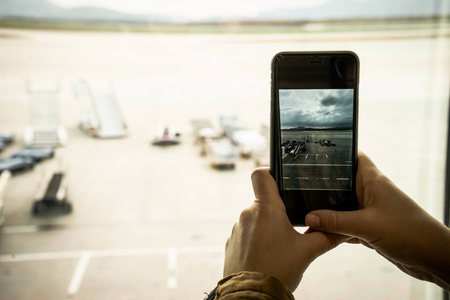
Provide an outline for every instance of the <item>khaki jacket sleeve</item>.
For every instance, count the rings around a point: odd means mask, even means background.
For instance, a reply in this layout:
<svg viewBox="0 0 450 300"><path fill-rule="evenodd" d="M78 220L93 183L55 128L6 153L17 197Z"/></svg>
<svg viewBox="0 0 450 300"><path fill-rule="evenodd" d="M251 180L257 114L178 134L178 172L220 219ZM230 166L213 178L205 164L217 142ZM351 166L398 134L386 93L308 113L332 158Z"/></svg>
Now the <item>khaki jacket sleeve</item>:
<svg viewBox="0 0 450 300"><path fill-rule="evenodd" d="M215 300L249 299L275 300L295 300L292 294L285 285L276 278L272 276L257 272L239 272L231 275L223 279L218 283Z"/></svg>

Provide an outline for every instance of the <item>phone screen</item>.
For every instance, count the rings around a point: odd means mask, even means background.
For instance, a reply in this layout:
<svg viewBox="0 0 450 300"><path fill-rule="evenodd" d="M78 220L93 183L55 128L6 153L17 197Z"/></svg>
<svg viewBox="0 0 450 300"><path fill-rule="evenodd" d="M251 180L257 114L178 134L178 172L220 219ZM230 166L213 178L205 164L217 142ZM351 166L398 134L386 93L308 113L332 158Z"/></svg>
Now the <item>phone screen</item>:
<svg viewBox="0 0 450 300"><path fill-rule="evenodd" d="M358 57L352 52L290 52L277 54L274 58L272 68L271 148L271 171L275 178L290 219L293 224L303 225L306 214L312 210L321 209L350 210L356 209L357 205L354 182L356 175L357 145L358 64Z"/></svg>
<svg viewBox="0 0 450 300"><path fill-rule="evenodd" d="M282 170L282 189L287 190L320 190L351 191L352 187L353 119L353 101L354 89L279 89L279 96L281 140Z"/></svg>

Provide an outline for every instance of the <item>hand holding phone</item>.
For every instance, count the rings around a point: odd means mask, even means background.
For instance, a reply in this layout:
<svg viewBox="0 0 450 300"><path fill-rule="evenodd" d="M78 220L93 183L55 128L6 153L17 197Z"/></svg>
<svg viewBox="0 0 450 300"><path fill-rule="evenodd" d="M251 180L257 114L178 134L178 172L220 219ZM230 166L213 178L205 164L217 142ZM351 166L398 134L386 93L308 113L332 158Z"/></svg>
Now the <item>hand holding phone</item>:
<svg viewBox="0 0 450 300"><path fill-rule="evenodd" d="M305 217L308 212L319 209L348 210L357 210L357 202L355 190L355 181L357 166L357 126L359 59L353 52L345 51L333 52L283 52L276 55L272 62L271 140L271 157L270 168L286 208L291 223L295 225L305 225Z"/></svg>
<svg viewBox="0 0 450 300"><path fill-rule="evenodd" d="M320 210L312 212L306 216L307 225L311 228L320 232L334 233L352 237L352 243L358 242L375 250L405 273L419 279L434 282L445 290L450 291L450 237L450 229L430 215L380 171L370 158L360 151L359 154L357 180L355 184L360 208L358 211L342 212L327 210Z"/></svg>
<svg viewBox="0 0 450 300"><path fill-rule="evenodd" d="M240 216L239 221L234 226L230 237L227 241L225 252L224 277L244 271L258 272L273 276L282 282L292 291L296 289L304 273L313 260L335 247L349 237L317 231L302 234L296 231L292 226L286 215L285 208L279 195L277 187L267 168L259 168L254 171L251 177L255 198L253 205L243 211Z"/></svg>

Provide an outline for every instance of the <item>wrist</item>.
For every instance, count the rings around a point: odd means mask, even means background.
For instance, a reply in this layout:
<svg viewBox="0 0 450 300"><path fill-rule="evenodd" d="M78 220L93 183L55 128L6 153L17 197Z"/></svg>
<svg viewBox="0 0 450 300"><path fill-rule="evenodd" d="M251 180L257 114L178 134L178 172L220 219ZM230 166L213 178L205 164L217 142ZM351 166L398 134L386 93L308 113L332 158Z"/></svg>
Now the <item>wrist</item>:
<svg viewBox="0 0 450 300"><path fill-rule="evenodd" d="M429 242L432 247L427 254L429 257L429 264L426 268L431 277L431 281L448 291L450 291L450 255L449 257L450 249L450 229L445 226L441 223L435 219L435 225L437 228L433 231L429 231L433 233L430 237L434 240Z"/></svg>
<svg viewBox="0 0 450 300"><path fill-rule="evenodd" d="M294 297L287 287L279 280L275 277L258 272L238 272L240 273L235 273L228 276L219 281L216 291L216 299L239 299L243 298L254 299L259 299L264 297L270 297L274 299L287 300L294 300Z"/></svg>

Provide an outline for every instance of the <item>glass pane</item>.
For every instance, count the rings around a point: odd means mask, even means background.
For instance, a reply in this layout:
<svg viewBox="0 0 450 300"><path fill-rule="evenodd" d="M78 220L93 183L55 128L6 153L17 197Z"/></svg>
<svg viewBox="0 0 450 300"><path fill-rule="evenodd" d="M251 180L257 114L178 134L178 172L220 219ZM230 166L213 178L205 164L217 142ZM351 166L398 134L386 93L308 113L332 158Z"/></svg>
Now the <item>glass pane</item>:
<svg viewBox="0 0 450 300"><path fill-rule="evenodd" d="M0 236L0 287L6 298L31 300L36 294L50 300L76 294L82 300L120 294L123 298L150 299L201 299L222 277L225 243L241 211L254 201L249 175L256 166L268 164L267 144L270 104L270 65L272 57L280 51L351 50L357 53L361 62L360 85L359 148L370 156L384 173L437 219L442 220L443 210L450 72L448 1L436 1L430 4L384 4L368 0L364 10L335 10L338 1L318 1L307 8L284 2L254 9L255 4L240 4L241 14L221 5L226 18L213 20L215 10L207 4L193 3L197 11L204 4L207 17L181 8L167 23L121 20L90 22L33 19L31 15L0 19L0 132L14 132L16 140L0 154L5 159L21 148L37 118L33 113L35 95L26 86L35 81L57 82L58 87L52 94L59 104L48 107L54 117L53 141L64 130L68 142L55 150L55 157L38 162L33 169L14 173L0 197L5 219ZM440 299L441 289L407 276L378 254L362 246L342 245L312 263L294 295L299 299ZM73 208L71 213L31 214L32 204L39 193L45 192L45 181L56 169L64 172L67 185L67 198ZM99 1L96 5L132 13L149 8L135 5L127 8ZM59 13L84 2L56 0ZM220 139L222 135L235 138L234 144ZM240 130L242 139L233 134ZM21 282L39 283L24 286Z"/></svg>

